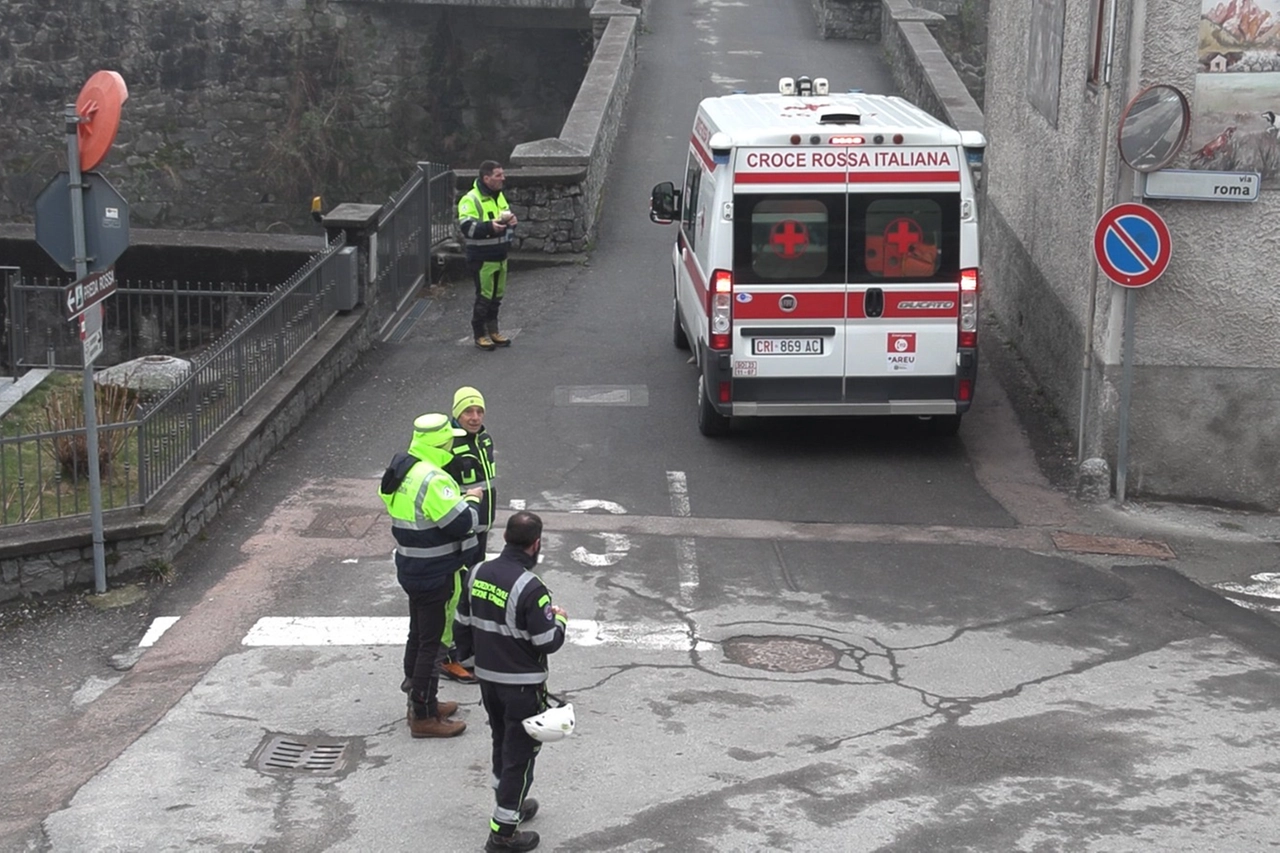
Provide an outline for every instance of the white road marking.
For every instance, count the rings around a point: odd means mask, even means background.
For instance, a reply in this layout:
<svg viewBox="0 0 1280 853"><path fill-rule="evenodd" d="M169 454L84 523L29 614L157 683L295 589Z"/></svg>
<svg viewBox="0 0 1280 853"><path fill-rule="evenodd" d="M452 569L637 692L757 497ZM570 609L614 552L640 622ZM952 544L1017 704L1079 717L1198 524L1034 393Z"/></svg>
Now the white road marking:
<svg viewBox="0 0 1280 853"><path fill-rule="evenodd" d="M158 617L153 620L147 631L139 642L139 647L149 647L155 644L166 631L180 619L176 616L169 616L167 617Z"/></svg>
<svg viewBox="0 0 1280 853"><path fill-rule="evenodd" d="M522 499L511 499L509 502L510 509L517 511L522 511L526 509L526 501Z"/></svg>
<svg viewBox="0 0 1280 853"><path fill-rule="evenodd" d="M1274 599L1277 603L1270 605L1257 601L1232 598L1233 602L1254 610L1265 610L1280 613L1280 572L1265 572L1252 575L1249 583L1224 582L1213 585L1228 596L1233 592L1249 596L1253 599Z"/></svg>
<svg viewBox="0 0 1280 853"><path fill-rule="evenodd" d="M592 509L604 509L614 515L625 514L626 510L620 504L610 501L589 499L587 500L581 500L576 502L570 512L578 513L582 513Z"/></svg>
<svg viewBox="0 0 1280 853"><path fill-rule="evenodd" d="M693 640L688 627L682 624L664 624L650 623L616 624L603 623L593 620L570 619L567 629L567 641L579 646L619 645L651 650L691 651Z"/></svg>
<svg viewBox="0 0 1280 853"><path fill-rule="evenodd" d="M336 646L403 645L407 637L408 617L263 617L256 622L241 642L246 646Z"/></svg>
<svg viewBox="0 0 1280 853"><path fill-rule="evenodd" d="M253 647L319 646L401 646L406 640L408 628L408 617L265 617L257 621L242 641L242 645ZM608 623L595 620L570 619L567 628L566 642L585 647L604 645L625 646L649 650L689 651L693 645L689 627L678 623Z"/></svg>
<svg viewBox="0 0 1280 853"><path fill-rule="evenodd" d="M689 606L700 582L697 561L695 541L693 538L681 538L676 541L677 565L681 603L685 606ZM687 480L685 473L681 471L668 471L667 476L673 515L677 517L691 517L691 507L688 495Z"/></svg>
<svg viewBox="0 0 1280 853"><path fill-rule="evenodd" d="M585 565L600 567L614 565L625 557L631 546L628 538L625 534L605 533L597 533L606 543L604 553L589 552L582 545L574 549L570 555L574 560Z"/></svg>

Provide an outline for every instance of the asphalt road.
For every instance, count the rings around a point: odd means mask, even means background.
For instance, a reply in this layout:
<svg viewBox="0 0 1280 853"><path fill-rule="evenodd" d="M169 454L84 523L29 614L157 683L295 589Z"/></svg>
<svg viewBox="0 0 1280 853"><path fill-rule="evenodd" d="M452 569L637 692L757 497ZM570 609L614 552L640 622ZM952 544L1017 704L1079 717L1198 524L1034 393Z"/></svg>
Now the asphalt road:
<svg viewBox="0 0 1280 853"><path fill-rule="evenodd" d="M747 425L726 440L705 440L695 429L695 368L670 343L669 231L645 218L650 185L679 176L696 99L735 88L770 88L781 74L827 75L835 86L890 91L878 46L816 41L808 0L766 3L651 4L627 117L610 172L598 243L586 264L515 271L503 316L513 347L484 353L469 344L467 286L456 281L430 290L426 312L400 337L371 351L176 565L177 579L124 608L41 614L3 633L0 662L7 674L0 710L20 723L0 747L0 848L18 850L462 851L482 848L490 809L486 730L476 688L446 684L442 695L462 701L468 733L452 741L411 741L399 688L404 599L395 582L376 479L420 412L445 409L459 384L482 389L498 451L500 506L538 510L548 524L542 575L570 616L571 640L553 659L553 688L576 703L579 734L543 750L535 785L543 849L573 851L1134 850L1266 849L1276 843L1275 792L1280 763L1280 636L1273 622L1206 591L1233 542L1173 520L1152 537L1153 516L1079 507L1044 478L1001 384L985 372L959 438L935 439L908 423L784 421ZM332 765L313 772L262 766L279 737L334 748Z"/></svg>

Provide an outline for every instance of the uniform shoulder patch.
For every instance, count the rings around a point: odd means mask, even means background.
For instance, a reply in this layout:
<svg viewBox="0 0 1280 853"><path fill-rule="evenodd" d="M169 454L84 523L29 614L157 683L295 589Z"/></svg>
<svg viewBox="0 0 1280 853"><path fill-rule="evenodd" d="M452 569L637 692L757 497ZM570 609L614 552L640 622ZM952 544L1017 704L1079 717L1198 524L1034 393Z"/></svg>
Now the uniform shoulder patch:
<svg viewBox="0 0 1280 853"><path fill-rule="evenodd" d="M452 499L458 496L452 487L446 486L441 489L442 496L446 499Z"/></svg>
<svg viewBox="0 0 1280 853"><path fill-rule="evenodd" d="M554 613L550 604L548 603L543 608L544 612L544 616L548 622L554 621Z"/></svg>

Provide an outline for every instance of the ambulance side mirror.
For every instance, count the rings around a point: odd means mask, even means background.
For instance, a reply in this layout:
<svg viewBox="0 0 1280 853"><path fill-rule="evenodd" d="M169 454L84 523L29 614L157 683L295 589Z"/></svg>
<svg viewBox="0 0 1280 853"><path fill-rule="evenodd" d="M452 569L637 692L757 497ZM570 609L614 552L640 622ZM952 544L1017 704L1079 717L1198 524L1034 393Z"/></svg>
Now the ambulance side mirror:
<svg viewBox="0 0 1280 853"><path fill-rule="evenodd" d="M652 222L659 224L670 224L681 216L681 192L676 190L673 183L668 181L655 185L652 191L649 216Z"/></svg>

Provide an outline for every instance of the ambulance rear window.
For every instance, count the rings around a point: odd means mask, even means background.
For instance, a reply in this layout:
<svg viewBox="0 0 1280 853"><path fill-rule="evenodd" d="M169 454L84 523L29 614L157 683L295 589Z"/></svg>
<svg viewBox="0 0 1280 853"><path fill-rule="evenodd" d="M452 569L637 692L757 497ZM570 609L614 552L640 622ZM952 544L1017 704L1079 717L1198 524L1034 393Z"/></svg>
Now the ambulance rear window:
<svg viewBox="0 0 1280 853"><path fill-rule="evenodd" d="M873 194L850 194L850 282L881 285L922 282L936 283L956 281L959 272L961 241L959 193L906 193L893 195Z"/></svg>
<svg viewBox="0 0 1280 853"><path fill-rule="evenodd" d="M745 282L793 281L841 281L844 275L844 198L840 196L775 196L737 197L735 208L735 277ZM830 239L833 233L841 236L833 246Z"/></svg>
<svg viewBox="0 0 1280 853"><path fill-rule="evenodd" d="M928 279L938 272L941 261L942 209L935 200L918 198L881 198L867 204L865 215L864 263L867 273L876 278L897 278Z"/></svg>

